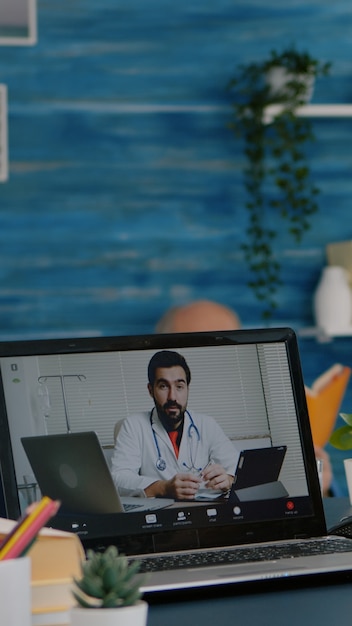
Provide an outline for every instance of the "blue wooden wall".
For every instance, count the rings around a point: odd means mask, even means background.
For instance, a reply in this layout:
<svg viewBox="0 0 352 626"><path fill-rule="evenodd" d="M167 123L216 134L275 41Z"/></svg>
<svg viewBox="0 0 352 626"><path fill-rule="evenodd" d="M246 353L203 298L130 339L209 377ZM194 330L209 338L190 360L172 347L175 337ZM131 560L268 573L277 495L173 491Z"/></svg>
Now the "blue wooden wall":
<svg viewBox="0 0 352 626"><path fill-rule="evenodd" d="M265 0L177 0L72 0L65 2L38 0L38 44L33 47L4 47L0 49L0 81L9 87L10 180L0 186L0 338L15 337L92 334L151 333L158 318L169 306L204 296L236 308L245 326L261 326L261 307L247 286L248 274L240 248L246 226L242 173L243 160L240 142L228 130L232 102L226 87L238 63L262 59L273 48L280 49L291 43L324 61L333 61L331 76L318 81L313 100L317 103L352 103L352 6L349 0ZM319 213L314 217L312 229L300 246L293 244L281 229L276 253L284 270L275 325L289 324L296 329L312 325L312 296L325 260L326 243L352 238L350 211L352 191L352 118L314 120L315 144L309 149L315 183L321 188ZM310 339L301 340L303 370L308 385L322 370L338 360L352 366L352 338L321 345ZM343 409L352 411L352 392L348 391ZM332 452L337 475L341 466L339 454Z"/></svg>

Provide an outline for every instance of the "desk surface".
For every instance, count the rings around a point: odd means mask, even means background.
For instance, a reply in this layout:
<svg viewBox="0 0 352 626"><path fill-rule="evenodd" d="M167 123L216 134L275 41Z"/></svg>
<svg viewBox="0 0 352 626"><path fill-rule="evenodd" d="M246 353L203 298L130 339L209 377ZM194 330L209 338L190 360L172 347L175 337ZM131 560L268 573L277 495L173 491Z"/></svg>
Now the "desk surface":
<svg viewBox="0 0 352 626"><path fill-rule="evenodd" d="M149 606L148 626L194 626L198 624L205 626L227 625L234 626L241 624L248 626L298 626L329 626L337 624L341 626L352 626L352 575L345 576L343 581L338 582L335 574L329 578L310 580L308 584L301 580L297 583L285 585L286 581L272 582L263 592L263 584L259 584L246 591L234 589L226 594L218 591L216 596L204 590L197 599L172 599L166 603L156 603ZM324 503L328 528L332 526L344 515L352 512L347 498L330 498Z"/></svg>

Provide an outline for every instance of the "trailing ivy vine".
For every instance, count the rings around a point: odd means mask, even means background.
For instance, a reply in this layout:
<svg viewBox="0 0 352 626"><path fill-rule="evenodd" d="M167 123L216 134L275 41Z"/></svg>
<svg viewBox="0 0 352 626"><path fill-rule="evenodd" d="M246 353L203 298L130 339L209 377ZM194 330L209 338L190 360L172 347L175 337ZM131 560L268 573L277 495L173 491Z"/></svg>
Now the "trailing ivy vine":
<svg viewBox="0 0 352 626"><path fill-rule="evenodd" d="M245 260L252 274L249 284L258 300L263 303L262 317L269 320L277 306L277 295L281 282L281 267L276 254L274 241L277 236L277 219L286 220L289 234L297 244L311 226L311 216L318 211L317 197L318 189L311 179L311 172L306 153L307 143L314 140L311 121L296 114L296 109L304 103L307 90L306 78L328 73L330 64L321 64L306 53L301 54L290 48L280 54L273 52L267 61L239 66L237 74L230 82L230 89L234 96L232 130L243 138L245 159L244 182L247 198L248 223L245 240L242 245ZM280 65L290 72L285 88L275 93L267 81L268 71ZM268 120L268 106L280 105Z"/></svg>

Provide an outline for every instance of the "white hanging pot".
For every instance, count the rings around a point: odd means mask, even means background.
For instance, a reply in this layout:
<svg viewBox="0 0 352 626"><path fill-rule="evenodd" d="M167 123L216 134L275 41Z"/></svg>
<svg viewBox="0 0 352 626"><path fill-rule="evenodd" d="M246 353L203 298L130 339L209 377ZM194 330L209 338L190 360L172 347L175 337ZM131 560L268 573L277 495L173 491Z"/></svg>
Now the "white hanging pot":
<svg viewBox="0 0 352 626"><path fill-rule="evenodd" d="M314 295L314 313L317 326L328 334L332 335L346 331L350 328L352 319L352 297L351 290L349 286L347 273L344 268L337 266L326 266L323 271L321 277Z"/></svg>
<svg viewBox="0 0 352 626"><path fill-rule="evenodd" d="M296 80L301 82L305 85L305 89L302 95L302 102L307 103L311 101L313 95L315 83L315 78L313 75L299 74L294 74L287 71L285 67L278 66L270 69L266 75L266 81L270 89L271 96L276 97L283 96L288 97L292 97L292 89L289 84L291 82Z"/></svg>
<svg viewBox="0 0 352 626"><path fill-rule="evenodd" d="M141 599L136 605L113 608L94 608L72 607L70 611L70 626L146 626L147 622L148 608L148 603Z"/></svg>

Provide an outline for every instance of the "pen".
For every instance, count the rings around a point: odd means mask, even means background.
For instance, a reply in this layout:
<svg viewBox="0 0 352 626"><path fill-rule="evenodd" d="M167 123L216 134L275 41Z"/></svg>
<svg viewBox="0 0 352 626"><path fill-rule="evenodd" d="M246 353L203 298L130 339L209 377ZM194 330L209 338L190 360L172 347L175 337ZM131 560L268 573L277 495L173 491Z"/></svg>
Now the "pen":
<svg viewBox="0 0 352 626"><path fill-rule="evenodd" d="M39 531L50 517L55 515L60 505L60 502L52 500L45 495L40 502L30 508L26 514L17 523L14 528L5 538L0 547L0 561L11 558L15 558L21 555L35 538Z"/></svg>
<svg viewBox="0 0 352 626"><path fill-rule="evenodd" d="M42 509L32 523L18 539L18 541L9 549L4 558L7 559L16 558L23 555L28 551L35 540L39 532L49 518L55 515L60 505L59 501L52 501L47 503L44 509Z"/></svg>
<svg viewBox="0 0 352 626"><path fill-rule="evenodd" d="M4 539L0 547L0 560L5 556L8 551L16 542L23 533L31 524L35 518L46 505L48 501L50 501L49 497L44 497L40 502L30 506L26 511L25 515L17 522L13 529Z"/></svg>
<svg viewBox="0 0 352 626"><path fill-rule="evenodd" d="M214 464L214 462L211 458L209 461L203 469L201 470L200 475L202 476L204 471L210 466Z"/></svg>

